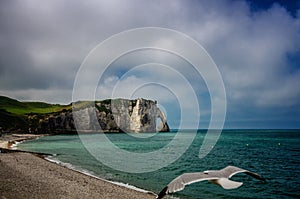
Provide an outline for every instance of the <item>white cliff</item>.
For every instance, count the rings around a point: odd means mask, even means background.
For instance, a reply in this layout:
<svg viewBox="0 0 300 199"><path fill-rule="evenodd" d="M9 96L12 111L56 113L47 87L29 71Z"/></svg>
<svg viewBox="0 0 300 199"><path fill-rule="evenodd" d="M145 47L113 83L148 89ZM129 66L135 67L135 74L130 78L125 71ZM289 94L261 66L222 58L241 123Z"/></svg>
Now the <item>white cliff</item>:
<svg viewBox="0 0 300 199"><path fill-rule="evenodd" d="M40 129L44 132L55 132L59 133L80 131L99 132L129 132L136 133L161 131L166 133L169 129L165 115L157 106L157 102L140 98L134 100L122 99L118 99L98 101L94 103L78 102L78 108L76 111L66 110L65 111L45 116L45 119L41 119L40 124ZM160 118L161 122L158 126L156 123L158 118ZM76 124L74 126L74 118ZM74 114L77 117L73 118Z"/></svg>

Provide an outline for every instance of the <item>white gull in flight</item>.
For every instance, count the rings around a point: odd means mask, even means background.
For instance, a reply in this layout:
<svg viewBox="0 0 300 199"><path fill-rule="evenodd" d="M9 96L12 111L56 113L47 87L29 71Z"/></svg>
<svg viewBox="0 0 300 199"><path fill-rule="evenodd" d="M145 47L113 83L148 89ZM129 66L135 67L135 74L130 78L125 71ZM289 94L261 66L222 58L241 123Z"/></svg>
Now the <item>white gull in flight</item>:
<svg viewBox="0 0 300 199"><path fill-rule="evenodd" d="M157 199L162 199L165 195L183 190L185 186L193 183L202 181L207 180L224 188L225 189L234 189L239 187L244 183L230 180L228 179L230 178L234 175L238 173L245 173L251 176L264 182L266 182L264 178L258 174L250 171L233 166L228 166L220 170L210 170L202 172L188 173L183 174L177 177L173 180L158 194Z"/></svg>

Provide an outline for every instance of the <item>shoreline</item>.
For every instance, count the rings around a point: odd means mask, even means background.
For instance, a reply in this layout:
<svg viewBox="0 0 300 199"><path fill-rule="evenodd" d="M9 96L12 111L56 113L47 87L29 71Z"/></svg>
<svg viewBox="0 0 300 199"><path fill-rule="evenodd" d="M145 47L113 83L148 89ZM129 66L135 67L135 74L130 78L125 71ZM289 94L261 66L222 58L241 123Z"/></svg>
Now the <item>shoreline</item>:
<svg viewBox="0 0 300 199"><path fill-rule="evenodd" d="M76 167L69 163L60 161L52 159L50 158L54 156L48 155L47 156L42 159L44 159L50 162L61 166L74 171L77 172L81 173L81 174L95 178L99 180L107 182L112 184L130 189L143 193L152 194L156 196L156 195L154 192L143 189L130 184L121 182L108 180L104 178L102 178L96 175L93 175L90 171L86 170L81 170L76 168Z"/></svg>
<svg viewBox="0 0 300 199"><path fill-rule="evenodd" d="M14 148L16 145L17 144L24 141L37 139L44 136L49 136L49 134L5 134L0 137L0 150L1 148L3 149L14 150Z"/></svg>
<svg viewBox="0 0 300 199"><path fill-rule="evenodd" d="M60 169L61 170L69 170L64 173L78 173L78 182L82 178L87 178L94 179L97 183L94 182L90 185L94 186L94 184L103 184L104 182L106 188L102 191L103 193L99 194L99 192L91 193L87 196L94 198L96 196L101 198L155 198L156 194L150 191L145 190L139 188L132 185L119 182L110 181L99 177L90 173L79 170L70 166L68 167L66 163L54 160L51 159L52 154L41 154L33 152L23 151L17 150L16 145L21 142L28 140L37 139L42 136L46 136L46 134L42 135L22 134L11 134L0 137L0 147L1 151L0 156L0 163L2 164L6 161L2 158L9 159L13 159L20 155L24 162L23 162L17 161L7 162L10 168L15 167L17 171L19 167L24 167L24 163L27 162L27 167L22 170L30 170L33 166L37 166L39 170L44 168L40 165L41 161L37 160L39 159L48 163L44 163L46 168L50 167L53 173L61 173ZM5 166L1 165L4 169L0 174L0 192L6 193L2 189L5 184L5 179L2 178L3 173L8 173L5 170ZM47 192L43 194L48 197L58 197L50 191L48 196ZM118 195L111 193L111 189L121 191ZM64 198L74 198L72 193L65 195L64 194ZM19 177L10 177L15 180L8 178L13 181L17 181ZM8 199L10 194L14 194L14 192L6 192ZM30 177L36 178L35 173L32 173ZM40 198L40 192L38 191L39 194L34 198ZM13 186L15 187L10 189L18 189L19 186ZM37 190L28 190L28 192L34 192ZM23 190L20 194L26 195ZM39 182L35 186L40 187ZM83 193L76 193L85 195L84 190ZM126 194L128 194L131 196L126 197ZM124 192L125 195L119 194ZM13 183L18 185L18 182ZM57 169L53 169L54 166ZM54 174L48 174L51 175L56 175ZM41 179L36 180L40 181ZM15 158L18 160L19 158Z"/></svg>

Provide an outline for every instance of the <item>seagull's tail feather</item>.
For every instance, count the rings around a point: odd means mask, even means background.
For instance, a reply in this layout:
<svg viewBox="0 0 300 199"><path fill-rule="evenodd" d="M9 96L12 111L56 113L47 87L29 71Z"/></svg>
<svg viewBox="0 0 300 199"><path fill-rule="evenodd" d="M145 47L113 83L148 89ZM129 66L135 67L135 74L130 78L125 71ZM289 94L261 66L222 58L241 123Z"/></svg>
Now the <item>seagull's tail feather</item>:
<svg viewBox="0 0 300 199"><path fill-rule="evenodd" d="M213 180L209 180L209 181L222 187L225 189L234 189L239 187L243 184L242 182L238 182L230 180L226 178L219 178L221 179Z"/></svg>
<svg viewBox="0 0 300 199"><path fill-rule="evenodd" d="M163 188L165 189L162 189L156 198L157 199L162 199L167 193L168 186L167 186L165 187Z"/></svg>

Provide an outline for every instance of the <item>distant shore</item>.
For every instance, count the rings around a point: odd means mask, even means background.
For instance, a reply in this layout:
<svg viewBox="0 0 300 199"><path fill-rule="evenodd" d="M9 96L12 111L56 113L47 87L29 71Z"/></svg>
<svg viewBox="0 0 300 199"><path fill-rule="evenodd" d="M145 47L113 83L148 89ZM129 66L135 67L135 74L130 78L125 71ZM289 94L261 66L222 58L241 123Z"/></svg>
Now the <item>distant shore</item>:
<svg viewBox="0 0 300 199"><path fill-rule="evenodd" d="M5 135L0 138L0 148L2 148L2 152L0 155L0 192L2 198L104 198L110 198L147 199L152 199L156 196L152 193L144 193L121 186L119 186L91 176L85 175L81 173L51 162L44 159L39 156L29 153L22 152L2 153L10 149L15 142L23 141L27 139L34 139L37 137L30 135Z"/></svg>

